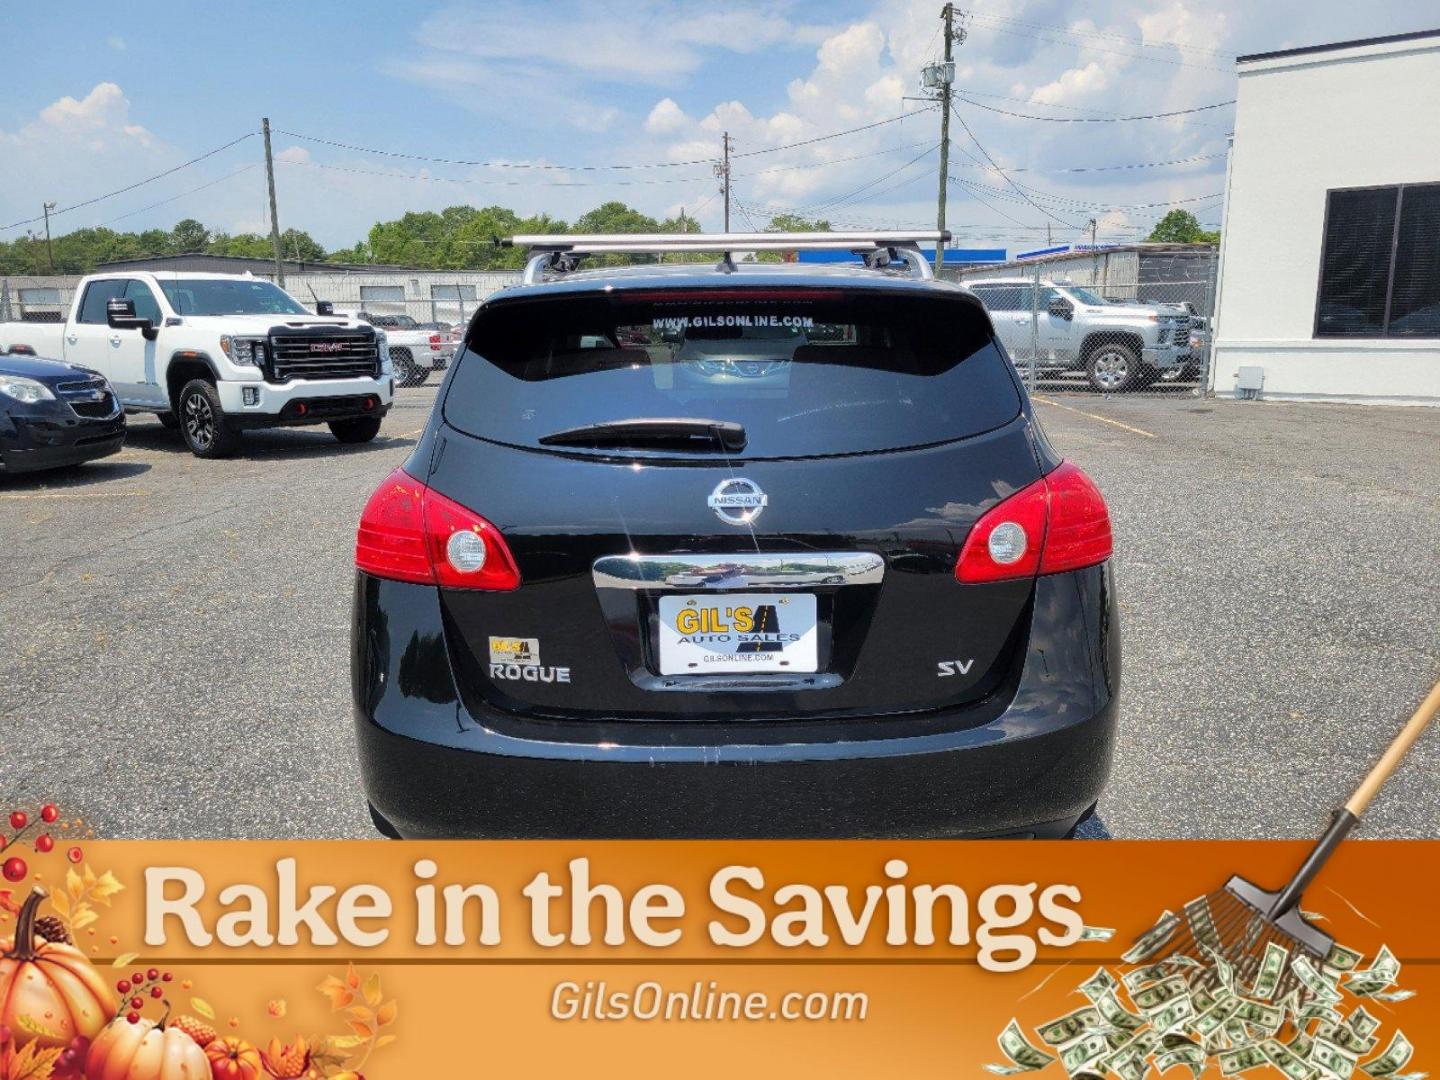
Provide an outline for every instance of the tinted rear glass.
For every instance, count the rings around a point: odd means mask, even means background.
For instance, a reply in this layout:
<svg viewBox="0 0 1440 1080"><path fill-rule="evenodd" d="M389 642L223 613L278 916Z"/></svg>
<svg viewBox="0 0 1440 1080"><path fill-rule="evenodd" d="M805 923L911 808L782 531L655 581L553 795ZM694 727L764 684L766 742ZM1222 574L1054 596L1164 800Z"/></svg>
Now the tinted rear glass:
<svg viewBox="0 0 1440 1080"><path fill-rule="evenodd" d="M694 418L743 425L746 457L810 456L882 450L942 442L990 431L1015 418L1022 402L980 310L959 297L909 295L871 290L739 289L630 291L496 301L476 319L444 405L446 422L468 433L513 445L534 446L547 436L575 427L647 418Z"/></svg>

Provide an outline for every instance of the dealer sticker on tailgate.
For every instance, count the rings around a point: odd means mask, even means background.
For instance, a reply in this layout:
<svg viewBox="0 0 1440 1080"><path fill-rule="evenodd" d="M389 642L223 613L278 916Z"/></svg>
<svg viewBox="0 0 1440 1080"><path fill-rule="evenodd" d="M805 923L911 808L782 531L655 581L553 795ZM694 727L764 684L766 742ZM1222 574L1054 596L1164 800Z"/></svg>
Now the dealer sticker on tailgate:
<svg viewBox="0 0 1440 1080"><path fill-rule="evenodd" d="M817 603L813 594L730 594L718 596L663 595L659 601L660 628L659 647L661 674L697 674L745 672L815 672L817 668Z"/></svg>

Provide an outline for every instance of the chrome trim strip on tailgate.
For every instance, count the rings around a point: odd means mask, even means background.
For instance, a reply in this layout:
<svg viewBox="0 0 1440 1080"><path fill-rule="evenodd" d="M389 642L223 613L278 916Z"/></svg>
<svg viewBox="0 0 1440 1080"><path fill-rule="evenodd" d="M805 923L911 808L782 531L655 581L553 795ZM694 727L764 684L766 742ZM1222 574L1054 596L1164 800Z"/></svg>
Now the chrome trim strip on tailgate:
<svg viewBox="0 0 1440 1080"><path fill-rule="evenodd" d="M603 556L595 561L591 571L597 588L685 591L814 587L881 583L886 565L880 555L867 552L791 552L743 554L637 554Z"/></svg>

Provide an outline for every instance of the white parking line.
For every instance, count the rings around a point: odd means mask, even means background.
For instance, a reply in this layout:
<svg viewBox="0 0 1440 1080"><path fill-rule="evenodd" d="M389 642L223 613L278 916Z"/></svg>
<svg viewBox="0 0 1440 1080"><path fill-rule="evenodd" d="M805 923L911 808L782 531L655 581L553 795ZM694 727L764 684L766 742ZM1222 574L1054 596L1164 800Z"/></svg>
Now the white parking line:
<svg viewBox="0 0 1440 1080"><path fill-rule="evenodd" d="M1078 409L1038 395L1032 394L1030 399L1058 408L1075 413L1100 422L1105 423L1148 438L1159 438L1156 434L1103 416Z"/></svg>
<svg viewBox="0 0 1440 1080"><path fill-rule="evenodd" d="M102 491L10 493L0 493L0 500L43 500L66 499L93 499L139 497L148 497L154 493L146 488L126 491Z"/></svg>

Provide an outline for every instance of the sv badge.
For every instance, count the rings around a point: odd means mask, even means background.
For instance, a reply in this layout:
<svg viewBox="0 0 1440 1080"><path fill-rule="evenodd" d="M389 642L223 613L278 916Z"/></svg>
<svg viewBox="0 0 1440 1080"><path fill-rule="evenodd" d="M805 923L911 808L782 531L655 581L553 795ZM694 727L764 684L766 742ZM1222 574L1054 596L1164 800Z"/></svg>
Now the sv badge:
<svg viewBox="0 0 1440 1080"><path fill-rule="evenodd" d="M974 662L973 658L963 661L939 661L937 677L945 677L959 675L967 675L971 669Z"/></svg>

